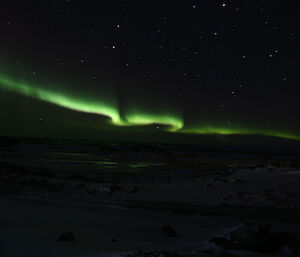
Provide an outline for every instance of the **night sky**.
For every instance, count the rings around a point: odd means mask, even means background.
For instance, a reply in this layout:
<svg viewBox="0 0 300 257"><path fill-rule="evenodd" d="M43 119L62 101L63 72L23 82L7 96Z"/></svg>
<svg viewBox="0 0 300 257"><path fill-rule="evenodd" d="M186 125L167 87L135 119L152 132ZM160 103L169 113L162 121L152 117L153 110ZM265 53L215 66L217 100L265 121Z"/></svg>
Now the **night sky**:
<svg viewBox="0 0 300 257"><path fill-rule="evenodd" d="M199 1L130 1L17 0L0 2L0 116L1 122L0 135L9 136L92 138L97 139L126 139L163 137L172 134L171 138L185 134L239 134L259 134L300 140L300 110L298 18L300 14L297 1L289 0Z"/></svg>

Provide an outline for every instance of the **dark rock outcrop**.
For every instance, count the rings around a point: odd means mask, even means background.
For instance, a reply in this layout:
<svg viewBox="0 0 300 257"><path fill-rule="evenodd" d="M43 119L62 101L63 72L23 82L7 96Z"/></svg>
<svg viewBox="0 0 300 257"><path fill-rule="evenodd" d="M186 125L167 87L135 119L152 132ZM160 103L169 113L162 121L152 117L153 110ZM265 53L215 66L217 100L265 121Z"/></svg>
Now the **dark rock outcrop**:
<svg viewBox="0 0 300 257"><path fill-rule="evenodd" d="M73 232L68 232L66 233L62 233L58 236L57 241L62 242L71 242L75 241L75 237Z"/></svg>
<svg viewBox="0 0 300 257"><path fill-rule="evenodd" d="M172 226L168 225L165 225L161 227L161 234L167 237L176 237L178 236L175 230Z"/></svg>

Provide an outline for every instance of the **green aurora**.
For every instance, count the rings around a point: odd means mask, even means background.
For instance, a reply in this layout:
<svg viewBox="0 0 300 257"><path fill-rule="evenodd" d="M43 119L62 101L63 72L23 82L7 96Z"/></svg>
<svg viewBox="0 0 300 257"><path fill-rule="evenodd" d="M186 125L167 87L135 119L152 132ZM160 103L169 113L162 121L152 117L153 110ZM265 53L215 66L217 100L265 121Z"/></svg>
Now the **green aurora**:
<svg viewBox="0 0 300 257"><path fill-rule="evenodd" d="M193 128L183 129L179 131L179 132L187 134L207 134L228 135L255 135L268 136L282 138L300 141L300 136L298 135L287 133L262 129L254 130L256 129L236 128L231 128L216 126L198 126L200 127Z"/></svg>
<svg viewBox="0 0 300 257"><path fill-rule="evenodd" d="M177 115L167 113L157 114L153 114L138 110L137 106L134 111L130 111L126 112L121 116L118 103L114 103L102 101L94 101L77 97L67 93L61 92L57 92L26 82L14 79L4 74L0 74L0 88L23 95L60 106L69 109L80 112L89 113L98 115L110 118L110 123L116 126L145 126L153 124L161 125L165 130L173 133L196 134L239 135L262 135L296 140L300 140L300 135L289 133L285 133L271 130L259 129L250 129L237 127L235 128L207 125L202 125L194 127L185 127L183 118Z"/></svg>

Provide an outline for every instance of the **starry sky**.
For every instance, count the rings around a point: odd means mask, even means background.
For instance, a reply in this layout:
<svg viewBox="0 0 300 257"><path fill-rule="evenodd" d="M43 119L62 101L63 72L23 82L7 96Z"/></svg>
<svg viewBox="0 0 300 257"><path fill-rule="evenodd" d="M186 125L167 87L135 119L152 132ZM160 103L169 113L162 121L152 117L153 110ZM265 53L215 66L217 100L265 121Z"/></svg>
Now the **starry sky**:
<svg viewBox="0 0 300 257"><path fill-rule="evenodd" d="M1 122L0 135L9 136L68 137L118 140L122 139L163 138L171 134L170 140L181 135L215 134L222 135L235 134L266 135L300 140L300 110L298 18L300 13L295 0L277 1L273 0L229 1L197 0L175 1L128 1L22 0L0 1L0 116Z"/></svg>

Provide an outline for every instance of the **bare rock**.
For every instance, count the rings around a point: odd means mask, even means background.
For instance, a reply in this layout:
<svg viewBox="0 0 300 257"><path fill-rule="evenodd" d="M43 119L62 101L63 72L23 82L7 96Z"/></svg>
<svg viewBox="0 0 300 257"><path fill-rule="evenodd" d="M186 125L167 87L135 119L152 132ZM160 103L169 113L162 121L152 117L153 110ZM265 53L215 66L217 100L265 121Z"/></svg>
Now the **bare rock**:
<svg viewBox="0 0 300 257"><path fill-rule="evenodd" d="M229 237L231 241L236 243L238 248L241 249L250 250L254 250L264 252L268 251L266 243L268 240L270 236L270 232L271 226L268 224L260 224L246 223L242 223L238 228L230 233L229 232Z"/></svg>
<svg viewBox="0 0 300 257"><path fill-rule="evenodd" d="M133 186L129 188L128 191L130 193L137 192L138 191L138 187L134 186Z"/></svg>
<svg viewBox="0 0 300 257"><path fill-rule="evenodd" d="M209 242L212 242L219 247L226 250L242 250L253 251L263 253L274 253L279 252L283 255L295 254L299 248L299 239L295 235L288 232L271 232L271 226L268 224L243 223L223 237L212 238Z"/></svg>
<svg viewBox="0 0 300 257"><path fill-rule="evenodd" d="M176 237L178 236L175 230L172 226L168 225L165 225L161 227L161 234L162 234L167 237Z"/></svg>
<svg viewBox="0 0 300 257"><path fill-rule="evenodd" d="M210 242L214 243L215 245L225 250L232 250L237 248L235 244L231 241L226 238L222 237L215 237L210 239Z"/></svg>
<svg viewBox="0 0 300 257"><path fill-rule="evenodd" d="M90 188L89 187L88 192L91 193L111 193L112 191L110 187L106 186L98 186L100 187Z"/></svg>
<svg viewBox="0 0 300 257"><path fill-rule="evenodd" d="M75 237L73 232L68 232L66 233L62 233L58 236L57 241L61 242L65 241L66 242L71 242L75 241Z"/></svg>

